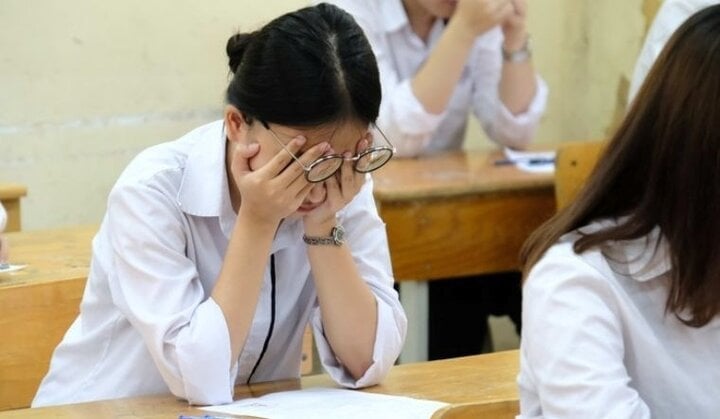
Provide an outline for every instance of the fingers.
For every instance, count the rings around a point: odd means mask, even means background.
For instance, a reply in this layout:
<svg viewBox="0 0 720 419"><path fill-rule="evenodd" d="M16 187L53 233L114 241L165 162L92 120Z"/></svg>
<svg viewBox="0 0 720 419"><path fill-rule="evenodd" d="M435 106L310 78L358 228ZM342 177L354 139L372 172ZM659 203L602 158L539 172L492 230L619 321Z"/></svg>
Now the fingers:
<svg viewBox="0 0 720 419"><path fill-rule="evenodd" d="M359 154L358 155L370 147L371 141L373 139L371 133L368 133L364 138L359 141L358 142L356 146L356 154Z"/></svg>
<svg viewBox="0 0 720 419"><path fill-rule="evenodd" d="M316 160L331 151L331 147L326 141L315 145L304 152L297 158L299 162L294 162L282 168L276 175L278 182L284 183L290 185L297 184L298 181L301 185L308 182L305 178L305 167L309 167ZM299 147L297 151L293 151L294 155L299 152ZM277 168L273 168L273 170L277 170Z"/></svg>
<svg viewBox="0 0 720 419"><path fill-rule="evenodd" d="M249 160L259 152L260 148L258 143L254 143L250 144L237 144L232 159L232 171L235 173L247 173L251 171L249 164Z"/></svg>

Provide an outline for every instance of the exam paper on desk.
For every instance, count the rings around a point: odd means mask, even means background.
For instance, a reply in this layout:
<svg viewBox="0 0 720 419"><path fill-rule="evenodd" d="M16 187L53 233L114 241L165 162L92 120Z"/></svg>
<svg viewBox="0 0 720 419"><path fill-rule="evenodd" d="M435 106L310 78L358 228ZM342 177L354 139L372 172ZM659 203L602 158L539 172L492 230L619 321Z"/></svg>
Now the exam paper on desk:
<svg viewBox="0 0 720 419"><path fill-rule="evenodd" d="M418 399L408 397L369 393L352 390L325 388L314 388L301 390L272 393L256 398L241 399L231 404L205 407L201 409L225 414L244 415L273 419L314 419L318 418L337 419L371 418L378 419L415 419L430 418L435 411L447 405L447 403L437 401Z"/></svg>
<svg viewBox="0 0 720 419"><path fill-rule="evenodd" d="M513 162L518 169L529 172L540 173L553 173L555 168L555 161L556 151L527 151L513 150L509 148L504 148L504 153L508 161Z"/></svg>
<svg viewBox="0 0 720 419"><path fill-rule="evenodd" d="M1 263L0 266L0 274L5 273L9 273L17 271L24 269L27 265L15 264Z"/></svg>

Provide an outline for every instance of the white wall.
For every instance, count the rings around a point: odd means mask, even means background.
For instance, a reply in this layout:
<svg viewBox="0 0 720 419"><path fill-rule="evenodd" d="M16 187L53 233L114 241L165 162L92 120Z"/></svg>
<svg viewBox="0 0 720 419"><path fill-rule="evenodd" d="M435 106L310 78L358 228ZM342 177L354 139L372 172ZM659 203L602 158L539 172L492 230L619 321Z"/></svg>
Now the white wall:
<svg viewBox="0 0 720 419"><path fill-rule="evenodd" d="M29 195L23 202L23 228L31 229L100 222L104 210L107 193L124 166L141 148L175 138L194 127L220 117L228 73L224 48L226 40L235 30L252 30L270 18L307 4L302 0L227 1L153 0L127 0L120 2L81 0L2 0L0 10L0 180L28 185ZM537 136L539 142L605 138L616 117L624 110L623 90L645 31L648 4L658 0L528 0L536 66L551 87L549 109ZM471 147L486 147L476 126L471 131Z"/></svg>

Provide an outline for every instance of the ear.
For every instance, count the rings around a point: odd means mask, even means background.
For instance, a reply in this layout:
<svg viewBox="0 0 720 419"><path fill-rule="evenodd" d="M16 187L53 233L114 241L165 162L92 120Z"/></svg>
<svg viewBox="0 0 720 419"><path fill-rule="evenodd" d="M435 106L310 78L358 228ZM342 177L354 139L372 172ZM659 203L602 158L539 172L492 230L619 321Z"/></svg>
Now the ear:
<svg viewBox="0 0 720 419"><path fill-rule="evenodd" d="M224 118L226 133L228 140L236 143L241 142L245 142L247 137L247 133L249 126L245 119L244 113L232 105L226 105L224 112Z"/></svg>

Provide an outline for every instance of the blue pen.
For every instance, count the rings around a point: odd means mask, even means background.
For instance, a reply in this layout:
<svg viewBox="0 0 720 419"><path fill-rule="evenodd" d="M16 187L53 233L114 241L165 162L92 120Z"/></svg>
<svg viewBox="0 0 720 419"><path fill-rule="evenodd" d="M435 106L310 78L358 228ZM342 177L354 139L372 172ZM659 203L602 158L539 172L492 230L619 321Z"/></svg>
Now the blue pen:
<svg viewBox="0 0 720 419"><path fill-rule="evenodd" d="M512 165L520 163L525 163L530 165L553 164L556 160L553 158L522 158L520 159L500 159L494 161L494 165L498 166L503 165Z"/></svg>

